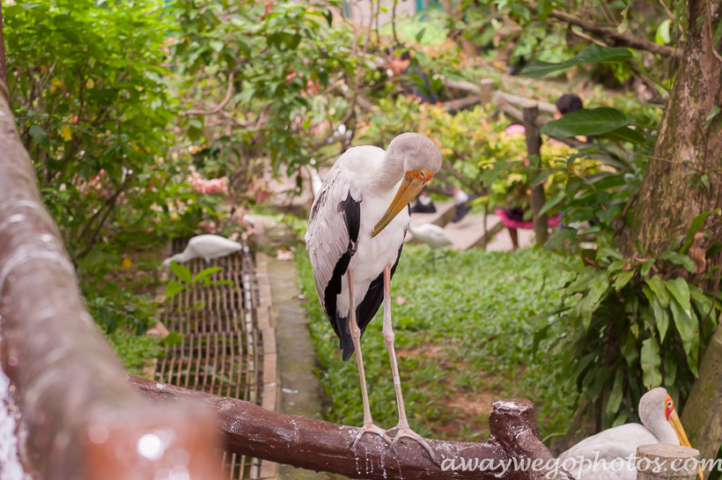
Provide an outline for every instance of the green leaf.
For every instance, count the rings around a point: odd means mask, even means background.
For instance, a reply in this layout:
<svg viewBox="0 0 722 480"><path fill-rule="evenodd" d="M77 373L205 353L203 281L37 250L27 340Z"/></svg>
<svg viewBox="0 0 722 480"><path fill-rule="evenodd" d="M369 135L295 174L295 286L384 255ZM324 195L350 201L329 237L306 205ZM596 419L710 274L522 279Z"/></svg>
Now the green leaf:
<svg viewBox="0 0 722 480"><path fill-rule="evenodd" d="M205 269L198 273L192 278L192 282L190 283L195 283L203 280L214 273L219 272L217 271L221 271L224 269L221 267L211 267Z"/></svg>
<svg viewBox="0 0 722 480"><path fill-rule="evenodd" d="M645 138L643 134L638 130L627 127L623 127L613 130L602 135L603 137L610 138L614 140L623 141L637 144L641 144L645 142Z"/></svg>
<svg viewBox="0 0 722 480"><path fill-rule="evenodd" d="M658 332L659 332L661 341L663 342L665 338L667 330L668 330L670 321L669 316L669 311L665 308L663 308L660 301L658 297L655 296L652 305L653 310Z"/></svg>
<svg viewBox="0 0 722 480"><path fill-rule="evenodd" d="M650 258L643 263L641 269L640 268L640 273L642 277L646 277L649 272L651 268L654 264L656 260L655 258Z"/></svg>
<svg viewBox="0 0 722 480"><path fill-rule="evenodd" d="M722 21L719 21L713 37L713 43L714 45L718 45L722 39Z"/></svg>
<svg viewBox="0 0 722 480"><path fill-rule="evenodd" d="M674 298L683 309L687 316L691 315L690 293L688 284L683 278L676 278L673 280L668 280L664 281L665 286Z"/></svg>
<svg viewBox="0 0 722 480"><path fill-rule="evenodd" d="M627 270L629 271L624 271L619 274L618 275L614 283L614 287L616 291L619 291L627 285L634 275L634 270Z"/></svg>
<svg viewBox="0 0 722 480"><path fill-rule="evenodd" d="M543 215L560 203L565 197L566 199L566 194L563 190L556 195L545 203L542 209L540 210L539 215Z"/></svg>
<svg viewBox="0 0 722 480"><path fill-rule="evenodd" d="M631 51L625 48L621 48L605 47L594 44L588 47L571 59L558 63L552 63L540 61L534 61L521 72L521 75L538 79L553 73L556 73L578 65L593 63L610 63L625 62L633 58Z"/></svg>
<svg viewBox="0 0 722 480"><path fill-rule="evenodd" d="M29 134L32 139L36 144L41 145L46 145L48 142L48 138L47 134L43 128L39 125L32 125L29 130Z"/></svg>
<svg viewBox="0 0 722 480"><path fill-rule="evenodd" d="M641 354L641 361L643 373L643 381L648 390L660 385L662 381L662 376L659 370L661 364L660 355L660 347L655 337L651 337L643 341L643 344Z"/></svg>
<svg viewBox="0 0 722 480"><path fill-rule="evenodd" d="M688 256L684 255L674 252L667 252L660 257L660 258L664 260L668 260L675 264L684 266L686 270L694 274L696 270L694 262Z"/></svg>
<svg viewBox="0 0 722 480"><path fill-rule="evenodd" d="M189 268L181 265L175 261L171 261L171 267L172 271L176 274L179 279L186 283L192 283L192 274Z"/></svg>
<svg viewBox="0 0 722 480"><path fill-rule="evenodd" d="M659 276L655 275L655 276L649 279L645 279L645 281L652 290L656 296L659 300L661 305L664 309L668 308L670 303L670 297L668 292L665 287L663 282Z"/></svg>
<svg viewBox="0 0 722 480"><path fill-rule="evenodd" d="M166 291L165 293L166 299L170 299L184 290L185 290L185 286L182 284L174 280L170 280L166 286Z"/></svg>
<svg viewBox="0 0 722 480"><path fill-rule="evenodd" d="M175 331L170 331L162 340L163 344L168 348L170 348L178 344L183 340L184 337L185 336Z"/></svg>
<svg viewBox="0 0 722 480"><path fill-rule="evenodd" d="M720 107L715 105L716 106L713 106L708 115L706 118L706 121L704 125L704 128L708 128L711 123L714 119L720 112ZM722 21L721 20L720 25L722 25Z"/></svg>
<svg viewBox="0 0 722 480"><path fill-rule="evenodd" d="M332 27L333 16L332 12L328 9L324 8L322 11L323 15L326 19L329 27Z"/></svg>
<svg viewBox="0 0 722 480"><path fill-rule="evenodd" d="M607 400L606 411L609 414L614 414L619 410L623 396L622 386L624 378L624 376L621 368L617 370L612 389L609 396Z"/></svg>
<svg viewBox="0 0 722 480"><path fill-rule="evenodd" d="M676 299L670 303L672 312L672 316L677 330L682 341L684 351L689 356L694 338L696 325L692 318L679 304Z"/></svg>
<svg viewBox="0 0 722 480"><path fill-rule="evenodd" d="M582 109L567 113L559 119L549 122L542 127L541 132L550 136L565 137L574 137L580 135L599 135L613 131L625 126L629 123L625 114L613 108L607 107L602 107L594 109Z"/></svg>
<svg viewBox="0 0 722 480"><path fill-rule="evenodd" d="M210 41L209 44L211 47L215 52L219 52L223 49L225 45L224 42L215 40L214 41Z"/></svg>
<svg viewBox="0 0 722 480"><path fill-rule="evenodd" d="M670 36L670 30L671 20L666 18L658 27L655 36L655 43L662 45L665 45L669 43L671 39Z"/></svg>
<svg viewBox="0 0 722 480"><path fill-rule="evenodd" d="M664 385L669 386L674 385L676 376L677 368L677 364L675 359L675 355L667 355L664 359Z"/></svg>
<svg viewBox="0 0 722 480"><path fill-rule="evenodd" d="M562 228L553 234L547 242L544 247L545 249L552 250L557 248L563 243L567 241L574 242L577 240L577 234L575 229L569 228Z"/></svg>
<svg viewBox="0 0 722 480"><path fill-rule="evenodd" d="M426 31L426 27L424 27L417 33L415 37L417 42L419 42L420 43Z"/></svg>

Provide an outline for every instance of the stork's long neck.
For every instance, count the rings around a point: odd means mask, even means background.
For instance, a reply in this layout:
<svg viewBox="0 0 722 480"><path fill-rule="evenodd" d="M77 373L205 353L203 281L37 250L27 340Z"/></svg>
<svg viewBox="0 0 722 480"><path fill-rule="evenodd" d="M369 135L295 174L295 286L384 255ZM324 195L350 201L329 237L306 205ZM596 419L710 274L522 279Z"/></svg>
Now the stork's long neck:
<svg viewBox="0 0 722 480"><path fill-rule="evenodd" d="M385 190L392 190L402 179L404 175L403 161L403 157L397 154L390 148L386 153L380 166L373 174L371 178L372 187Z"/></svg>
<svg viewBox="0 0 722 480"><path fill-rule="evenodd" d="M168 266L174 261L181 263L189 260L190 258L190 252L187 251L189 250L185 250L184 252L176 254L168 258L164 263L164 265L168 265Z"/></svg>
<svg viewBox="0 0 722 480"><path fill-rule="evenodd" d="M643 419L642 422L647 429L657 438L659 442L663 444L678 445L680 444L679 439L676 433L669 422L668 422L663 414L659 414L647 419Z"/></svg>

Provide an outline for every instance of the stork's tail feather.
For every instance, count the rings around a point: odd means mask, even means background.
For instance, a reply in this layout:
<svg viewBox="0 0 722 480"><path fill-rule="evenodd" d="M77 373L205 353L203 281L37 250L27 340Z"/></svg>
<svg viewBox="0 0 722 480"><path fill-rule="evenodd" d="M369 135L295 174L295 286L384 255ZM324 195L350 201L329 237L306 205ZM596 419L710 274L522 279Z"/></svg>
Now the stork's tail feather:
<svg viewBox="0 0 722 480"><path fill-rule="evenodd" d="M341 348L343 352L342 357L343 361L349 360L353 354L355 350L351 336L343 339L339 343L339 348Z"/></svg>

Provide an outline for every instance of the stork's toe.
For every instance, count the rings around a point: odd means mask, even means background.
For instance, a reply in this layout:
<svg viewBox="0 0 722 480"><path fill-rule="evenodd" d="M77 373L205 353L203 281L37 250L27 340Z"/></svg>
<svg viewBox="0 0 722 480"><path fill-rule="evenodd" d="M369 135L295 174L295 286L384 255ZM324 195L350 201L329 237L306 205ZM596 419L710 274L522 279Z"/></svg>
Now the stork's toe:
<svg viewBox="0 0 722 480"><path fill-rule="evenodd" d="M384 429L381 428L372 423L368 423L361 427L352 445L352 449L355 449L358 443L363 436L368 433L372 433L378 435L386 442L390 444L391 440Z"/></svg>
<svg viewBox="0 0 722 480"><path fill-rule="evenodd" d="M408 438L420 444L427 452L435 464L440 465L436 454L425 439L408 427L397 427L390 428L387 432L397 431L397 433L393 436L393 440L391 443L391 447L398 457L399 454L396 448L398 442L403 438Z"/></svg>

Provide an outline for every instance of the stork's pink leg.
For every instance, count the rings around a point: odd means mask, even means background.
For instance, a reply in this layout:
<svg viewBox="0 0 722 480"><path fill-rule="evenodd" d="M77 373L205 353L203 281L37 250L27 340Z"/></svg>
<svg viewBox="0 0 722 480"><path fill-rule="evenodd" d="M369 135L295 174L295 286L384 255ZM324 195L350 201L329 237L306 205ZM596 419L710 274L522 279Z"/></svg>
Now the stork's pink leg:
<svg viewBox="0 0 722 480"><path fill-rule="evenodd" d="M390 286L391 277L390 266L386 265L384 272L384 306L383 335L390 359L399 415L399 422L397 426L388 430L388 432L397 431L390 445L398 455L396 445L401 438L409 438L415 441L425 448L434 462L439 464L436 454L425 439L412 430L409 425L406 414L394 345L395 337L393 330L391 319L391 309Z"/></svg>
<svg viewBox="0 0 722 480"><path fill-rule="evenodd" d="M360 429L351 447L355 448L362 436L367 433L374 433L380 436L386 441L390 443L391 441L384 430L374 424L372 419L369 402L362 355L360 344L361 332L356 320L353 284L353 272L349 269L347 273L350 304L349 315L349 327L355 351L357 362L362 394L364 416L363 425Z"/></svg>

